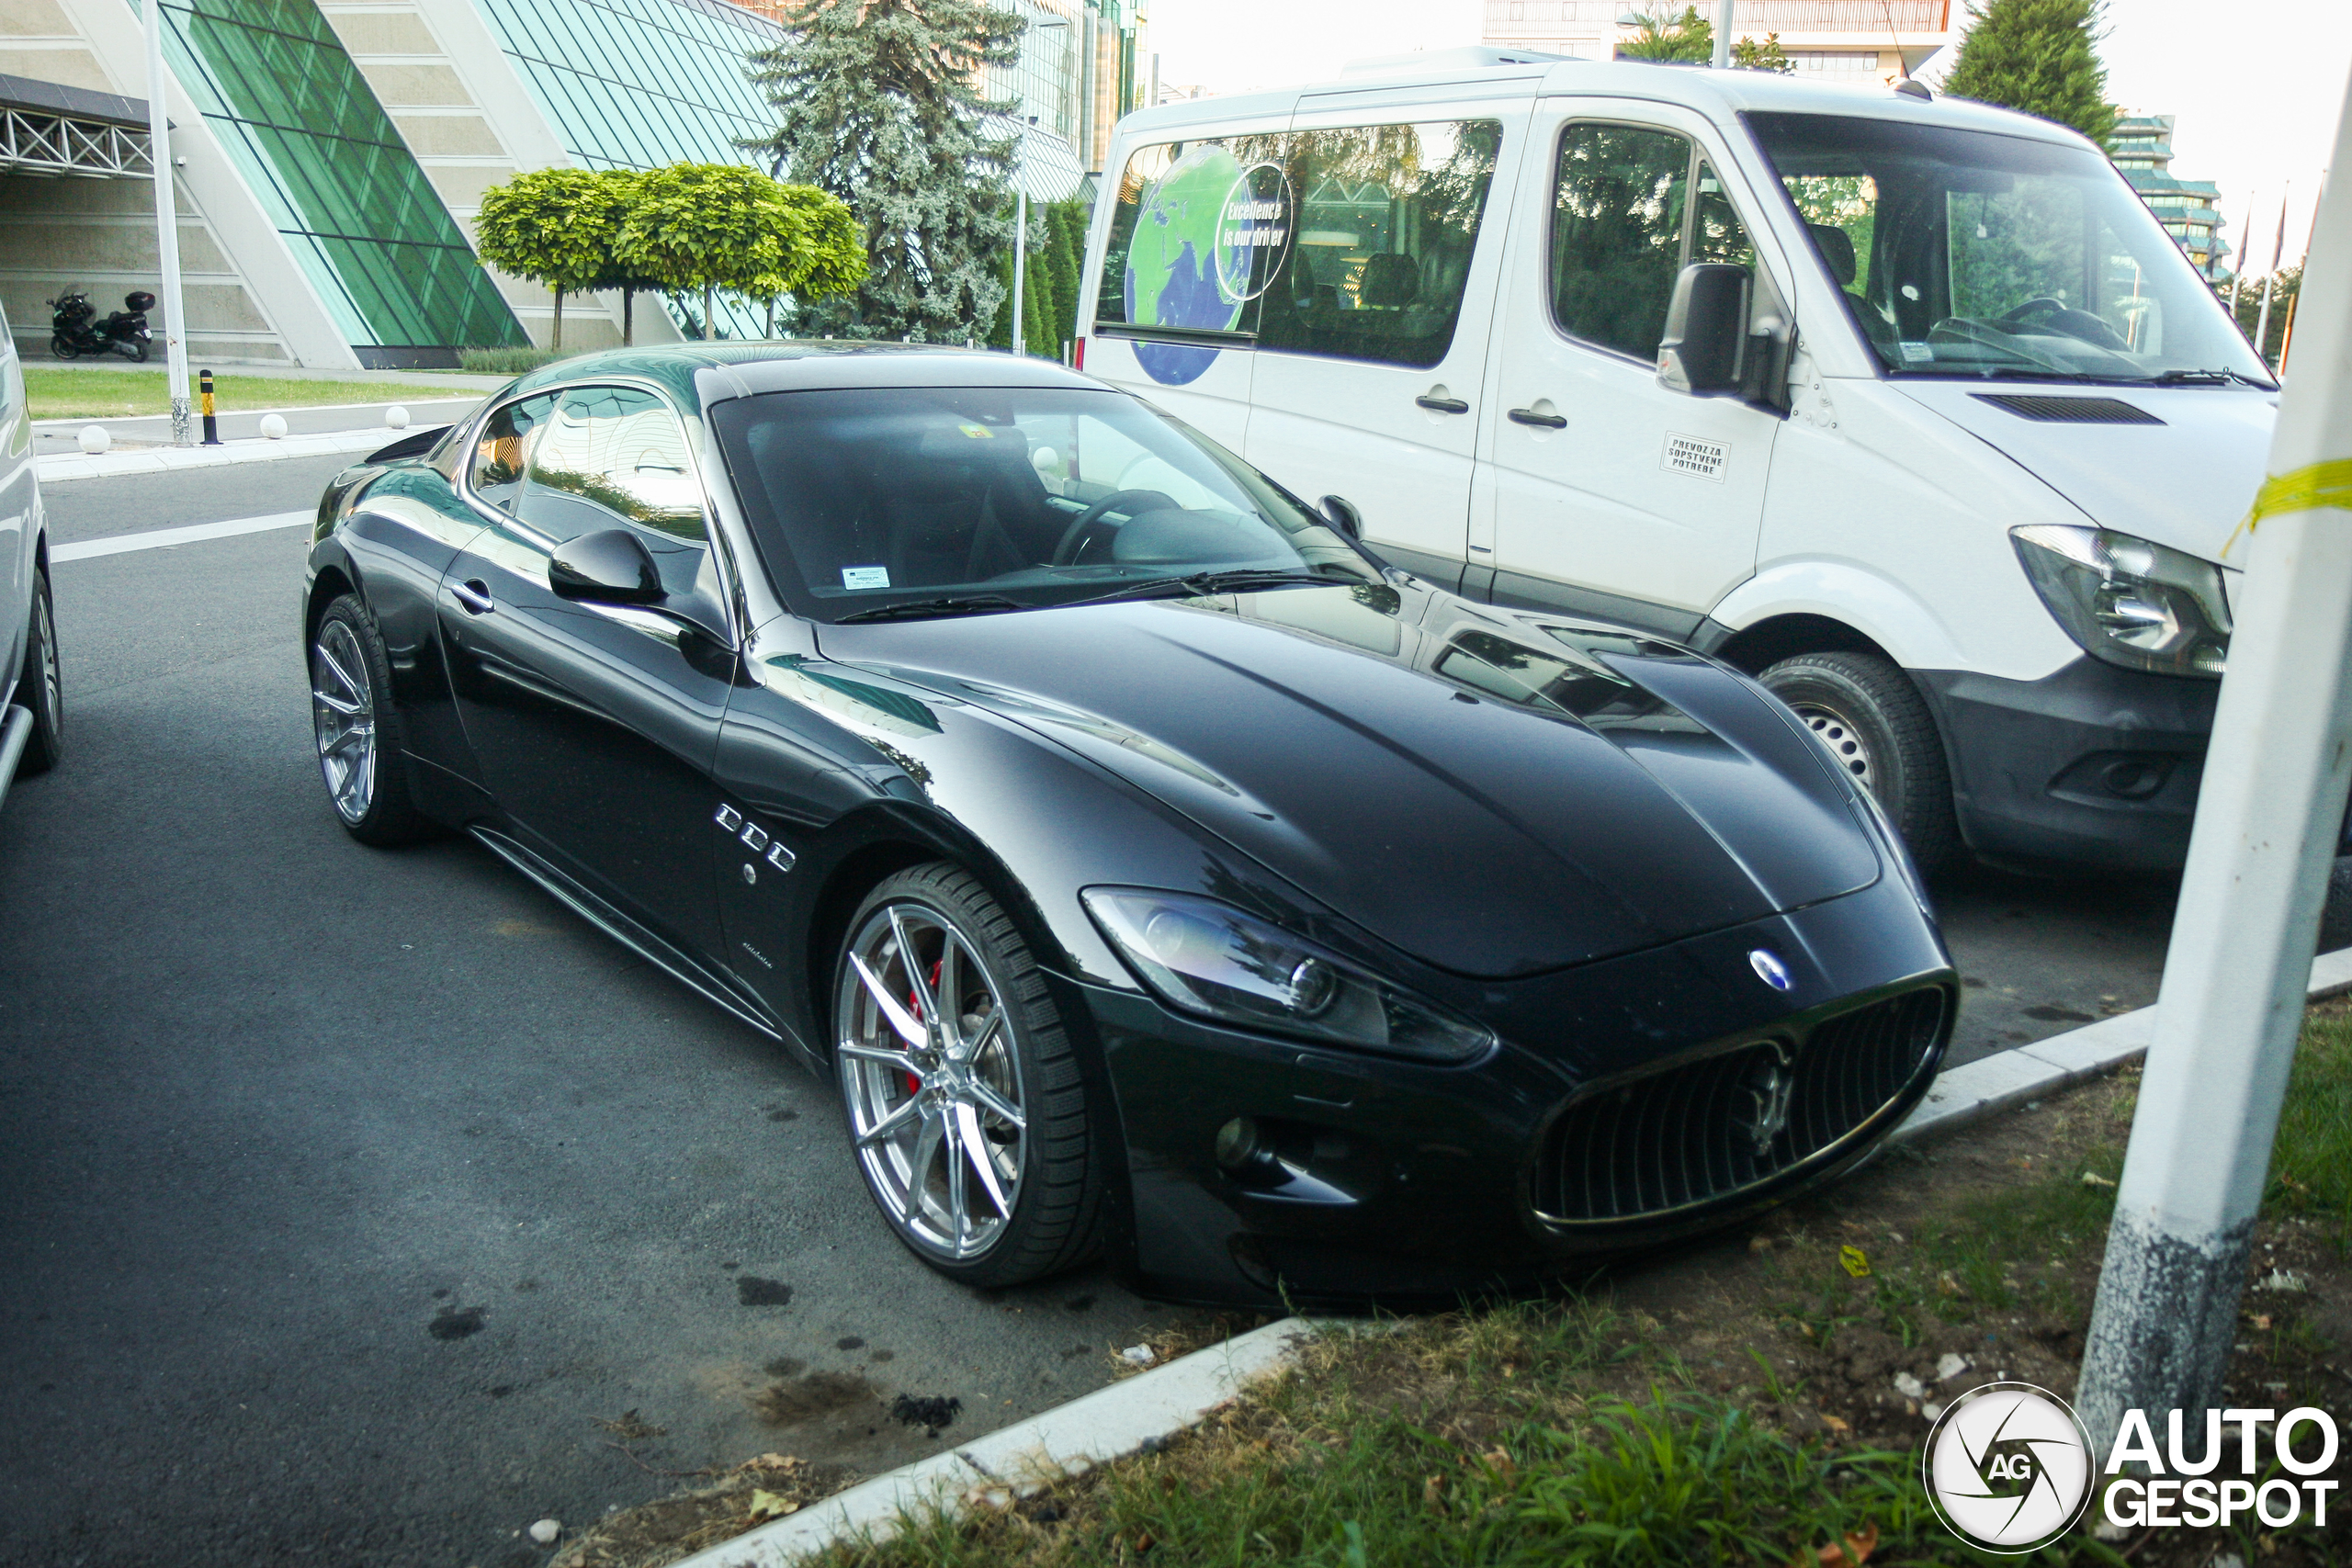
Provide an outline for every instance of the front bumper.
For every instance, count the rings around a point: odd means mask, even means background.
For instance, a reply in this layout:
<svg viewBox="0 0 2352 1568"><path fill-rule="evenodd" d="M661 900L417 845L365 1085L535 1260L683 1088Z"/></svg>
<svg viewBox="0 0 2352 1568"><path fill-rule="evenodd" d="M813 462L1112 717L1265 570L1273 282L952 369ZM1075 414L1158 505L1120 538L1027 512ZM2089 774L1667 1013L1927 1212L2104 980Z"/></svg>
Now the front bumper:
<svg viewBox="0 0 2352 1568"><path fill-rule="evenodd" d="M1987 857L2140 870L2175 870L2184 863L2220 682L2128 671L2085 656L2041 681L2022 682L1957 671L1915 671L1946 739L1961 832L1972 850Z"/></svg>
<svg viewBox="0 0 2352 1568"><path fill-rule="evenodd" d="M1884 877L1871 888L1812 908L1562 973L1483 987L1485 1015L1506 1043L1481 1064L1449 1069L1242 1033L1173 1014L1137 991L1077 987L1101 1043L1121 1126L1132 1201L1132 1267L1144 1289L1173 1299L1259 1306L1454 1301L1465 1292L1522 1287L1614 1255L1736 1222L1833 1179L1868 1155L1926 1091L1950 1039L1958 998L1953 975L1932 926L1899 878ZM1560 1120L1585 1089L1609 1093L1660 1067L1718 1060L1767 1036L1804 1041L1815 1021L1881 999L1923 989L1940 995L1933 1034L1890 1080L1895 1090L1830 1144L1754 1181L1599 1224L1538 1213L1539 1176L1559 1158L1562 1128L1586 1138L1590 1122ZM1679 1095L1652 1095L1656 1138L1705 1137L1706 1107ZM1255 1122L1267 1155L1235 1171L1216 1160L1217 1130L1238 1116ZM1796 980L1786 994L1763 984L1747 955L1760 947L1781 956Z"/></svg>

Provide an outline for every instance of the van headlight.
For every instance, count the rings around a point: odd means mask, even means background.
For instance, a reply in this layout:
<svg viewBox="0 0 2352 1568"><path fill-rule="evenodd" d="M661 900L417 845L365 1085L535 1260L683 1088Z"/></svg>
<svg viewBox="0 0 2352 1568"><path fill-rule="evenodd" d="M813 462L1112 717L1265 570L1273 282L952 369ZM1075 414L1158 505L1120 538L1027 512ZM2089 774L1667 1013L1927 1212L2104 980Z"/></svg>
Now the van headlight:
<svg viewBox="0 0 2352 1568"><path fill-rule="evenodd" d="M1080 895L1089 911L1145 986L1169 1007L1230 1024L1450 1065L1480 1056L1496 1043L1492 1032L1388 984L1272 925L1209 898L1141 889L1095 887Z"/></svg>
<svg viewBox="0 0 2352 1568"><path fill-rule="evenodd" d="M2220 677L2225 671L2232 620L2221 567L2185 553L2120 532L2089 526L2041 525L2012 528L2010 537L2030 579L2056 620L2084 649L2098 659L2122 667L2167 674Z"/></svg>

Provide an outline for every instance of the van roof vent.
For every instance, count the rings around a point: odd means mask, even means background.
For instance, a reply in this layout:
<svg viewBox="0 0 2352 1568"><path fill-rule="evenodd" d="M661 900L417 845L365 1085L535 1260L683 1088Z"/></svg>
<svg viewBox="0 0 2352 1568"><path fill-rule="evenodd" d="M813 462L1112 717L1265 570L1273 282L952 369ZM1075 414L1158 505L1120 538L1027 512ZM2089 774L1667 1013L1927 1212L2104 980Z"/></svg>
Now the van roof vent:
<svg viewBox="0 0 2352 1568"><path fill-rule="evenodd" d="M1977 400L2004 408L2021 418L2046 423L2130 424L2164 424L2165 421L2139 407L2114 398L2016 394L1974 393Z"/></svg>

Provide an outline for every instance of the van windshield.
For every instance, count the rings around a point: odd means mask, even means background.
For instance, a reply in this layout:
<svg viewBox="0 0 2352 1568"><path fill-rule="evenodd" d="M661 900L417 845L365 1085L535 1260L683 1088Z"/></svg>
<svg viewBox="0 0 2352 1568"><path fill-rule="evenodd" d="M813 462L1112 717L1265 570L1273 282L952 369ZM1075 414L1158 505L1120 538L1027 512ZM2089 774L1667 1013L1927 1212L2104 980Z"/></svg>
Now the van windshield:
<svg viewBox="0 0 2352 1568"><path fill-rule="evenodd" d="M2272 380L2207 283L2110 164L2089 150L1996 133L1845 116L1751 113L1746 118L1857 324L1891 375L2108 382Z"/></svg>

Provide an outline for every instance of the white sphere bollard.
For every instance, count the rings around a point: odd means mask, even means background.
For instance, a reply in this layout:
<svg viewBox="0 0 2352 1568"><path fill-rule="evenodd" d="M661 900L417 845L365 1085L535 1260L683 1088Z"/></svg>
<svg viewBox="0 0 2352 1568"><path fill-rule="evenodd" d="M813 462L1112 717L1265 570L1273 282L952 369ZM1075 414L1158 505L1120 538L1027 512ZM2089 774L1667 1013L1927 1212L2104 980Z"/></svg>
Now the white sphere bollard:
<svg viewBox="0 0 2352 1568"><path fill-rule="evenodd" d="M395 430L405 430L412 421L409 412L403 406L395 405L387 409L384 415L384 423L387 427Z"/></svg>
<svg viewBox="0 0 2352 1568"><path fill-rule="evenodd" d="M92 424L83 428L77 436L79 447L85 454L98 455L108 452L111 443L110 432L103 425Z"/></svg>
<svg viewBox="0 0 2352 1568"><path fill-rule="evenodd" d="M272 413L262 416L258 426L260 434L267 440L276 441L283 438L288 433L288 427L284 419L278 414Z"/></svg>

